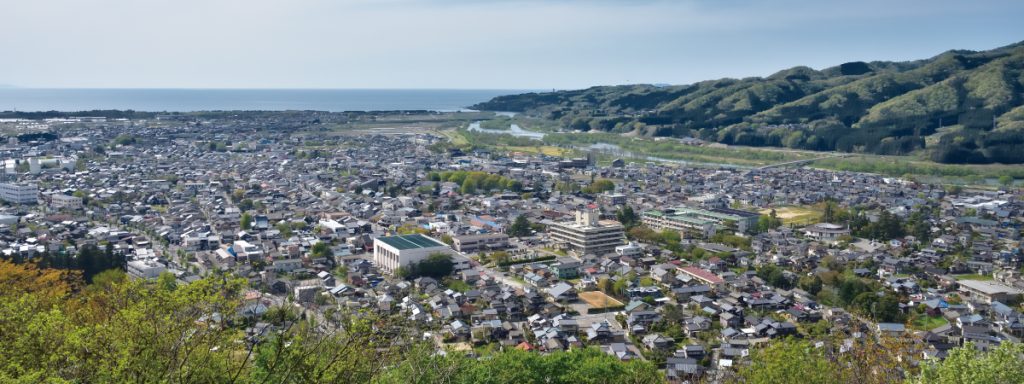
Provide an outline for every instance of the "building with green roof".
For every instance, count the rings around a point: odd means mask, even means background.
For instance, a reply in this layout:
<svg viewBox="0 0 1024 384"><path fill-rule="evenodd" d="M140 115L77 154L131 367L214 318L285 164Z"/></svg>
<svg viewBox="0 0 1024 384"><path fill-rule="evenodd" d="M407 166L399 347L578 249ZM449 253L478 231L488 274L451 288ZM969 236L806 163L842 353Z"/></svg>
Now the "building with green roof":
<svg viewBox="0 0 1024 384"><path fill-rule="evenodd" d="M380 237L374 240L374 263L384 272L393 273L399 268L425 259L432 254L437 253L456 254L449 246L438 240L419 234Z"/></svg>

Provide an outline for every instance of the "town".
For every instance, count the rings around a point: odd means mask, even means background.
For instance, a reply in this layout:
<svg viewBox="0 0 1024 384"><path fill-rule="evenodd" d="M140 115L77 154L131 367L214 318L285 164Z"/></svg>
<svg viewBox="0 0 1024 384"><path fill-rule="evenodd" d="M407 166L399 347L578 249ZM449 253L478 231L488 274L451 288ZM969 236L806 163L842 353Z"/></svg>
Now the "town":
<svg viewBox="0 0 1024 384"><path fill-rule="evenodd" d="M604 154L578 153L565 157L530 151L452 145L449 131L466 122L444 113L423 113L441 124L419 125L400 119L384 128L338 128L355 121L387 120L400 113L228 113L156 114L150 117L69 117L2 120L4 171L0 180L0 257L14 262L83 270L87 279L108 268L123 268L132 278L188 284L209 275L227 273L249 280L237 317L252 320L246 331L255 338L274 329L269 313L283 307L330 325L334 316L361 310L402 316L439 350L478 356L512 348L542 354L593 346L620 360L647 360L656 364L669 382L715 379L746 364L753 348L789 336L814 340L829 335L852 339L892 337L914 340L913 360L943 359L949 350L966 345L985 350L1024 338L1022 261L1020 230L1024 209L1019 187L977 189L860 173L819 170L801 163L770 167L731 167L611 158Z"/></svg>

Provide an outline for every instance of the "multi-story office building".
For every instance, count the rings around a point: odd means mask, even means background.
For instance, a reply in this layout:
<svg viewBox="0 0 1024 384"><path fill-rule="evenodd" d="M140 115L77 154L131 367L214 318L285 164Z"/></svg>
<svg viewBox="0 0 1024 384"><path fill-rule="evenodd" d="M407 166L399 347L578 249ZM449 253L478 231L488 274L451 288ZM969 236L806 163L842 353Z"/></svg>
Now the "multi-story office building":
<svg viewBox="0 0 1024 384"><path fill-rule="evenodd" d="M615 248L625 243L624 228L622 224L613 220L599 220L599 213L595 210L576 211L576 218L573 222L556 223L549 226L548 230L553 240L560 243L562 247L576 252L581 255L591 254L602 255L615 252Z"/></svg>

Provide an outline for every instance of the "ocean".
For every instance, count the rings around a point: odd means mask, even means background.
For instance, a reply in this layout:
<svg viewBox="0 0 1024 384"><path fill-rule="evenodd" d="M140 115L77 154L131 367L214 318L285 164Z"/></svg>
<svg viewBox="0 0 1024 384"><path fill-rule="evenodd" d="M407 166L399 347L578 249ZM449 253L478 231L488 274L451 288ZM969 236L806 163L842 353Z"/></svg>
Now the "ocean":
<svg viewBox="0 0 1024 384"><path fill-rule="evenodd" d="M496 96L528 92L521 90L505 90L351 89L51 89L29 88L0 88L0 111L55 111L70 112L103 109L111 109L162 112L182 112L216 110L312 110L338 112L345 111L417 110L448 111L466 110L468 106L491 99Z"/></svg>

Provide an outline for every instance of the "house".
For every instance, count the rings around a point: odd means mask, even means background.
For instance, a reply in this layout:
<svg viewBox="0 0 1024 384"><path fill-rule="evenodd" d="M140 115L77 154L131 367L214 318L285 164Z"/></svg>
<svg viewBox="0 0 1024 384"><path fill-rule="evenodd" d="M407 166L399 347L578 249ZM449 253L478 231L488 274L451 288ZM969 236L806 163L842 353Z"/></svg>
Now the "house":
<svg viewBox="0 0 1024 384"><path fill-rule="evenodd" d="M568 257L557 258L555 263L550 266L553 272L555 272L560 279L573 279L578 277L579 275L581 264L578 260Z"/></svg>
<svg viewBox="0 0 1024 384"><path fill-rule="evenodd" d="M675 340L665 336L657 333L653 333L646 336L642 339L642 343L650 349L655 350L666 350L675 346Z"/></svg>
<svg viewBox="0 0 1024 384"><path fill-rule="evenodd" d="M900 336L906 333L906 328L904 324L898 323L877 323L876 330L879 335L886 336Z"/></svg>
<svg viewBox="0 0 1024 384"><path fill-rule="evenodd" d="M564 282L560 282L547 289L549 296L556 301L561 302L570 302L575 301L579 298L576 290L573 286Z"/></svg>

